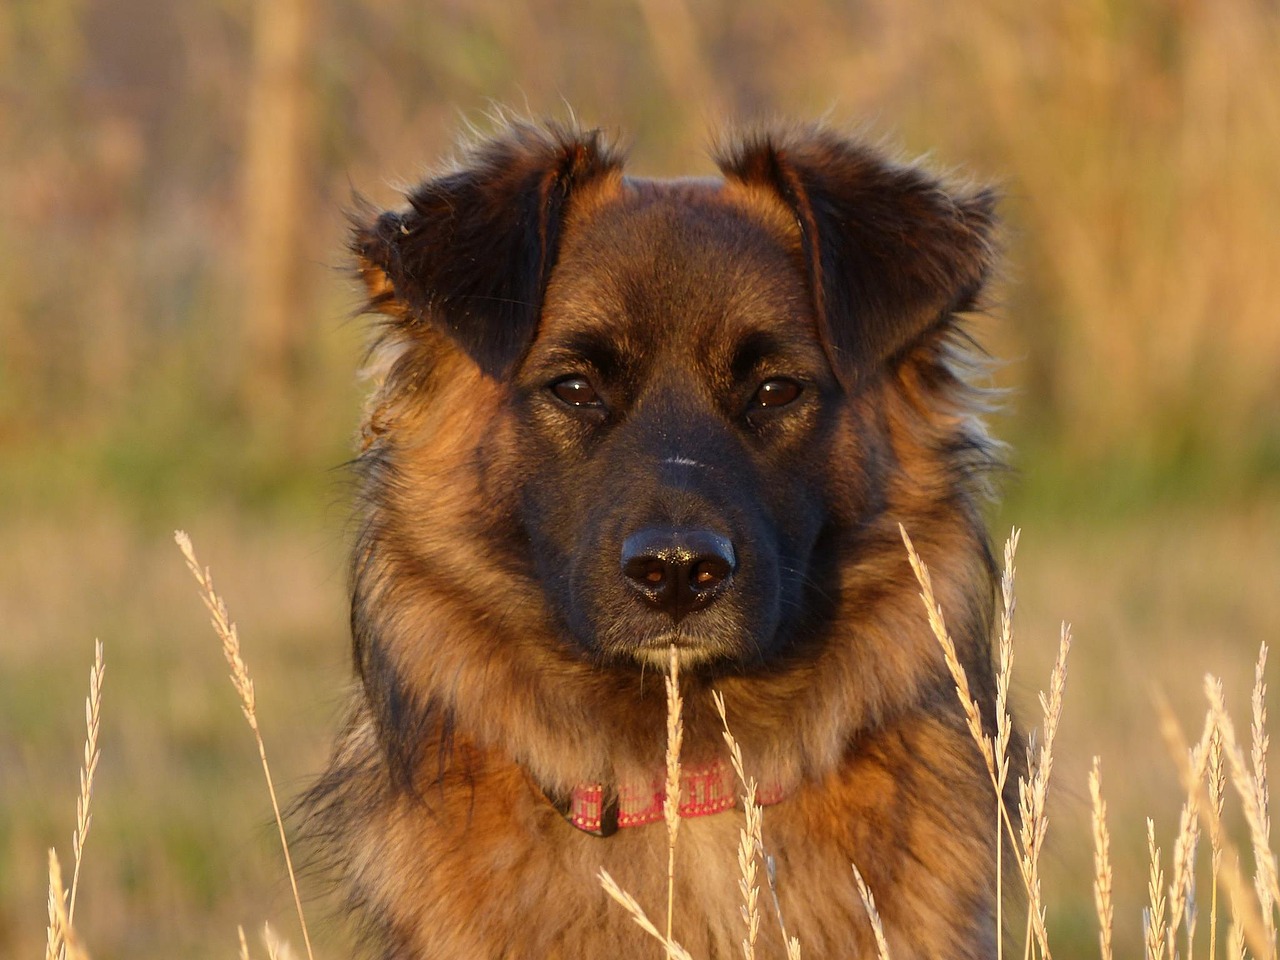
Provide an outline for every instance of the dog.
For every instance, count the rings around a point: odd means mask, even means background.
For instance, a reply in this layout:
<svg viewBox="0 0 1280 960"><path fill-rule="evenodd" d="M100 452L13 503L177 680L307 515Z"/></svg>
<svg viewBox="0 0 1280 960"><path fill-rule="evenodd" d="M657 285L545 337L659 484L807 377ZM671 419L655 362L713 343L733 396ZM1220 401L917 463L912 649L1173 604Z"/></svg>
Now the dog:
<svg viewBox="0 0 1280 960"><path fill-rule="evenodd" d="M602 866L656 918L667 902L666 833L661 819L666 707L662 674L675 647L684 699L684 766L674 888L674 937L697 958L738 957L744 934L736 855L742 816L711 692L720 691L749 772L758 779L781 916L809 957L874 957L875 940L849 866L855 862L875 897L894 959L993 957L997 942L995 796L922 605L899 533L904 524L927 562L982 716L995 717L991 651L995 565L981 514L998 448L985 432L965 314L979 308L998 256L994 192L949 182L824 126L761 129L726 138L715 154L719 179L649 180L624 176L622 153L599 131L516 120L466 148L457 164L409 191L404 209L356 214L352 246L377 324L373 393L362 424L351 619L357 692L328 768L306 798L310 828L334 862L374 955L389 958L627 958L658 950L599 886ZM766 922L755 956L785 957L782 940Z"/></svg>

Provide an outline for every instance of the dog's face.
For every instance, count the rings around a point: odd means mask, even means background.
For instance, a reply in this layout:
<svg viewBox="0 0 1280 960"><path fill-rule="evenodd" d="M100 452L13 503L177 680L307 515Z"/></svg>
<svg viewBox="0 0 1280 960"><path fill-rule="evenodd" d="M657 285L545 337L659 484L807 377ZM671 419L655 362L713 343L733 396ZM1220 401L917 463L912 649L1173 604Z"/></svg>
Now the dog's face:
<svg viewBox="0 0 1280 960"><path fill-rule="evenodd" d="M573 640L589 651L614 658L664 658L672 642L692 661L766 657L786 641L783 611L799 609L825 516L822 451L840 391L819 341L798 233L779 205L768 220L725 187L628 183L568 226L546 293L538 334L514 376L526 472L523 514L541 584Z"/></svg>
<svg viewBox="0 0 1280 960"><path fill-rule="evenodd" d="M427 322L498 384L516 440L493 454L518 494L510 531L565 643L594 660L661 663L674 643L687 663L748 664L779 655L813 630L834 590L835 544L857 519L866 449L882 455L873 418L859 422L864 451L844 442L859 398L892 373L897 357L972 303L989 263L990 196L945 194L937 183L817 130L783 141L760 137L732 147L720 160L724 181L633 182L595 136L555 135L516 126L455 173L427 182L411 196L412 211L386 214L356 234L356 247L377 306L407 328Z"/></svg>

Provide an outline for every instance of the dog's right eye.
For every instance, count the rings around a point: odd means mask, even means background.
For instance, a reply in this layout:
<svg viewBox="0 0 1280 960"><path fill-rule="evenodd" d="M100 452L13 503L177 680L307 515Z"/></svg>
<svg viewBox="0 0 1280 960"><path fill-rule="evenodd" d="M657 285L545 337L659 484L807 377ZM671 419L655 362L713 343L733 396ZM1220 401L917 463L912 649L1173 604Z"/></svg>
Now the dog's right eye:
<svg viewBox="0 0 1280 960"><path fill-rule="evenodd" d="M780 378L766 381L759 388L753 398L752 405L758 408L774 408L786 406L794 401L802 391L801 385L793 380Z"/></svg>
<svg viewBox="0 0 1280 960"><path fill-rule="evenodd" d="M563 402L571 406L597 408L603 406L603 402L591 384L586 378L579 376L570 376L555 382L551 387L552 392Z"/></svg>

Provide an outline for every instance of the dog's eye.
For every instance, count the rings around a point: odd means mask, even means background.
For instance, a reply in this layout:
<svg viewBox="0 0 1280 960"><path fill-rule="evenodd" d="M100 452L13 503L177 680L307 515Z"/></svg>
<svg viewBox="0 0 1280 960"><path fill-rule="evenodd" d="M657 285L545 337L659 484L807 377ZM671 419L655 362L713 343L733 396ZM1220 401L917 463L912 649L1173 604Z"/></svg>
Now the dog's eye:
<svg viewBox="0 0 1280 960"><path fill-rule="evenodd" d="M550 390L564 403L577 407L601 407L603 403L590 382L582 376L570 376L553 383Z"/></svg>
<svg viewBox="0 0 1280 960"><path fill-rule="evenodd" d="M794 381L786 379L774 379L765 382L759 388L753 398L752 405L758 408L774 408L784 406L794 401L800 394L802 390L801 385Z"/></svg>

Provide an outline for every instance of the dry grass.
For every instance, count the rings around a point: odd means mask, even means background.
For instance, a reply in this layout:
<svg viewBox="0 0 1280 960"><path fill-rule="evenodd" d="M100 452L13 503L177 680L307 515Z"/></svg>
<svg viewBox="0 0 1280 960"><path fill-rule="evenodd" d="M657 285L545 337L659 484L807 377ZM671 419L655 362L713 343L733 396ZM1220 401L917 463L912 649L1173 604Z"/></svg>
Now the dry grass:
<svg viewBox="0 0 1280 960"><path fill-rule="evenodd" d="M890 960L890 953L879 914L875 904L874 896L869 889L856 864L851 864L854 878L861 899L867 912L872 927L877 949L877 960Z"/></svg>
<svg viewBox="0 0 1280 960"><path fill-rule="evenodd" d="M46 960L88 960L88 954L82 946L71 924L66 905L66 892L63 884L60 863L54 849L49 850L49 927Z"/></svg>
<svg viewBox="0 0 1280 960"><path fill-rule="evenodd" d="M1232 905L1227 946L1228 957L1244 957L1246 942L1255 958L1276 956L1275 906L1280 900L1275 853L1271 849L1266 764L1268 746L1265 673L1267 646L1263 643L1254 672L1249 763L1237 741L1219 680L1210 676L1205 679L1208 707L1202 737L1190 751L1173 751L1187 789L1173 846L1172 870L1167 882L1153 818L1145 821L1148 859L1147 904L1141 912L1145 960L1192 960L1197 954L1198 909L1195 876L1202 819L1208 824L1213 889L1205 954L1215 960L1220 922L1217 888L1225 842L1222 823L1226 765L1249 826L1255 870L1251 904L1239 880L1227 883ZM998 848L1007 832L1027 895L1027 921L1022 953L1028 960L1051 959L1046 902L1040 883L1039 860L1045 844L1054 746L1063 709L1072 630L1064 623L1047 691L1040 694L1042 724L1028 739L1028 773L1019 780L1019 816L1016 828L999 792L1007 772L1006 750L1012 725L1007 715L1007 693L1011 668L1014 561L1019 532L1015 529L1006 546L1002 591L1003 609L996 640L999 680L997 733L989 737L936 599L928 569L903 529L905 547L921 588L927 616L955 685L971 736L989 771L999 810L994 826ZM715 697L727 746L743 790L743 815L738 860L746 935L742 943L744 958L752 960L759 928L756 859L765 859L772 881L772 866L763 847L755 781L745 770L720 697ZM1102 960L1111 959L1114 912L1110 838L1098 757L1088 777L1092 808L1094 863L1093 888ZM668 678L668 771L675 770L678 784L680 703L677 654L673 648ZM684 949L656 929L636 902L602 870L602 885L667 951L668 957L686 957ZM869 916L879 960L889 959L889 946L871 893L854 863L853 879ZM800 941L788 936L780 910L779 919L790 958L800 957ZM676 831L669 822L669 911ZM999 873L991 882L999 888Z"/></svg>
<svg viewBox="0 0 1280 960"><path fill-rule="evenodd" d="M1110 835L1106 820L1106 803L1102 796L1101 785L1100 758L1095 757L1089 781L1093 818L1093 832L1095 856L1094 885L1095 907L1099 922L1099 947L1101 960L1112 960L1112 933L1114 913L1112 898L1113 880L1110 853Z"/></svg>
<svg viewBox="0 0 1280 960"><path fill-rule="evenodd" d="M80 944L73 927L74 911L84 843L91 822L90 803L94 779L100 756L97 744L101 718L101 695L105 669L102 643L95 642L95 663L90 674L90 691L86 703L87 734L76 809L77 823L72 842L75 864L70 893L64 890L60 865L55 850L49 850L49 922L47 938L46 960L88 960L88 954ZM200 587L201 598L209 613L229 667L231 681L240 699L243 714L254 735L275 817L286 867L309 960L314 960L282 818L258 720L254 684L242 656L237 627L230 617L225 603L215 589L210 570L198 563L190 537L178 530L174 536L189 569ZM264 940L270 960L287 960L291 955L289 948L267 925L264 929ZM241 960L248 960L249 952L242 928L238 928Z"/></svg>
<svg viewBox="0 0 1280 960"><path fill-rule="evenodd" d="M1013 621L1016 605L1014 586L1016 572L1015 559L1020 530L1014 528L1005 546L1003 573L1001 579L1001 612L997 648L996 695L996 734L993 750L996 767L995 789L996 815L996 928L1003 930L1003 858L1004 838L1002 829L1004 792L1009 769L1008 751L1012 735L1012 720L1009 707L1009 689L1012 676L1013 654ZM997 960L1003 959L1003 937L997 940Z"/></svg>
<svg viewBox="0 0 1280 960"><path fill-rule="evenodd" d="M198 563L190 538L184 531L176 531L174 536L189 569L200 587L202 601L209 612L214 629L220 639L224 655L230 669L230 678L240 698L243 714L254 736L278 831L287 873L308 959L314 960L309 933L302 906L282 816L258 720L254 684L242 656L237 627L230 617L225 603L214 587L211 571ZM280 950L268 929L267 941L269 953L274 957Z"/></svg>
<svg viewBox="0 0 1280 960"><path fill-rule="evenodd" d="M1204 685L1207 704L1203 733L1189 749L1168 717L1162 724L1184 787L1184 799L1172 845L1171 869L1166 873L1154 819L1145 820L1148 870L1142 922L1144 954L1152 960L1230 957L1274 958L1276 951L1275 909L1280 897L1276 856L1270 845L1267 714L1265 672L1268 650L1264 643L1255 664L1247 745L1238 738L1221 680L1207 675ZM1021 823L1015 831L1005 810L993 828L1013 849L1028 896L1028 917L1023 949L1025 957L1050 957L1046 898L1040 887L1037 862L1045 841L1050 775L1065 691L1070 633L1064 626L1047 691L1041 695L1042 728L1029 747L1029 773L1019 786ZM72 923L82 854L92 821L90 807L99 759L104 660L98 643L86 703L86 737L72 846L76 858L70 892L65 888L56 852L50 851L48 960L84 960L89 956ZM761 922L759 873L761 864L772 887L774 866L763 846L758 793L719 701L727 748L743 790L743 823L737 857L744 916L743 956L752 960ZM189 543L179 539L221 640L245 717L254 732L270 793L274 791L258 724L254 686L240 652L238 633L207 571L198 564ZM1111 960L1115 910L1110 829L1098 758L1088 778L1093 821L1093 889L1102 959ZM600 878L606 891L629 911L637 923L674 960L693 960L671 936L670 923L674 908L674 851L679 829L677 789L669 789L668 830L668 913L666 933L606 873ZM961 705L994 785L1000 782L1002 747L1010 738L998 722L985 724L971 695L957 661L953 672ZM668 678L668 779L678 787L682 730L678 659L674 653ZM1005 690L1012 659L1013 568L1016 534L1007 547L1002 616L996 645ZM927 567L906 541L944 661L955 659L942 612L935 601ZM1228 781L1232 785L1246 829L1253 877L1247 880L1224 820ZM870 892L853 864L854 883L867 910L879 960L887 960L891 950ZM1207 924L1200 922L1195 880L1198 866L1207 869L1211 885ZM290 950L267 928L263 938L269 958L286 958ZM777 918L791 957L800 957L800 943L788 935L780 912ZM249 946L240 932L240 956L247 959ZM1208 856L1204 858L1201 832L1208 840ZM286 871L293 873L286 843Z"/></svg>
<svg viewBox="0 0 1280 960"><path fill-rule="evenodd" d="M73 927L76 899L85 843L91 823L90 807L94 780L100 757L98 744L101 716L101 699L105 669L103 644L95 640L94 658L85 710L86 720L86 738L84 748L84 762L80 772L76 811L76 825L72 839L74 865L72 885L69 894L64 890L60 864L55 849L49 849L49 880L48 903L49 919L46 942L46 960L76 960L87 955L80 946Z"/></svg>
<svg viewBox="0 0 1280 960"><path fill-rule="evenodd" d="M744 960L754 960L756 943L760 927L759 888L757 880L758 861L765 856L762 835L762 806L758 801L758 781L746 772L741 750L729 727L724 700L718 691L713 694L714 702L724 728L723 733L735 773L743 790L742 797L744 824L741 829L737 856L740 877L739 888L743 898L742 913L746 929L742 944ZM779 909L778 914L784 942L790 943Z"/></svg>
<svg viewBox="0 0 1280 960"><path fill-rule="evenodd" d="M763 862L780 934L790 960L799 960L801 953L800 941L788 934L777 890L775 862L765 849L763 842L763 807L758 798L758 781L746 771L740 746L731 732L723 698L718 691L713 693L713 698L723 726L723 734L733 767L743 791L742 796L744 826L740 832L738 859L740 878L739 884L744 900L743 914L747 927L748 938L743 942L744 954L750 960L759 928L758 891L755 881L757 862Z"/></svg>
<svg viewBox="0 0 1280 960"><path fill-rule="evenodd" d="M72 841L75 862L72 885L69 894L64 888L60 863L54 849L49 850L49 922L47 935L46 960L88 960L88 955L76 936L73 921L84 843L91 823L90 804L94 779L100 757L98 742L101 718L101 698L105 668L102 643L95 642L95 662L90 675L90 689L86 704L87 733L76 808L77 822ZM242 656L237 627L230 617L225 603L215 589L210 570L199 564L189 537L183 531L176 531L175 538L189 569L200 587L201 598L209 613L229 667L231 681L240 699L243 714L254 735L275 817L286 867L309 960L314 960L282 818L258 720L254 683ZM267 924L264 928L264 940L270 960L287 960L292 952ZM241 958L248 960L248 949L242 928L238 928Z"/></svg>
<svg viewBox="0 0 1280 960"><path fill-rule="evenodd" d="M1028 899L1028 923L1024 955L1032 957L1031 938L1033 932L1042 958L1051 958L1039 866L1048 826L1047 803L1054 744L1061 715L1071 637L1069 625L1062 625L1058 656L1051 674L1049 693L1039 695L1044 717L1038 746L1034 734L1027 739L1027 776L1019 781L1019 820L1016 829L1002 796L1007 770L1007 758L997 752L1007 749L1011 721L1003 698L998 695L997 705L1003 715L997 718L995 737L986 735L979 705L971 694L963 666L959 661L954 642L946 629L943 611L936 599L927 565L919 556L905 528L899 527L912 568L920 585L929 623L956 687L972 739L985 762L993 787L998 816L995 828L998 856L1003 841L1002 830L1007 831ZM998 686L1007 690L1012 660L1013 561L1020 533L1015 528L1005 547L1006 567L1001 581L1003 605L998 648L1000 657ZM999 891L1002 881L998 873L993 882Z"/></svg>
<svg viewBox="0 0 1280 960"><path fill-rule="evenodd" d="M668 707L667 715L666 776L663 805L663 814L668 837L666 941L672 942L672 930L674 913L675 869L676 848L680 823L681 777L681 764L680 759L683 741L683 703L679 683L679 656L674 644L670 650L668 672L664 681Z"/></svg>
<svg viewBox="0 0 1280 960"><path fill-rule="evenodd" d="M683 737L683 703L679 686L679 658L674 646L670 650L669 668L665 681L667 704L666 778L663 811L668 837L667 890L667 912L665 934L656 927L636 900L618 885L605 869L601 868L599 876L603 889L630 914L638 926L661 944L668 960L692 960L691 955L672 937L672 922L674 913L675 855L680 819L679 811L681 766L680 759Z"/></svg>
<svg viewBox="0 0 1280 960"><path fill-rule="evenodd" d="M80 774L80 789L77 799L76 813L77 823L72 842L74 865L73 877L67 904L67 921L68 927L74 922L75 910L83 853L83 848L91 823L90 804L94 779L100 757L98 746L101 716L101 696L105 672L104 653L101 641L95 641L94 665L91 670L89 692L86 702L86 739L84 749L84 762Z"/></svg>

